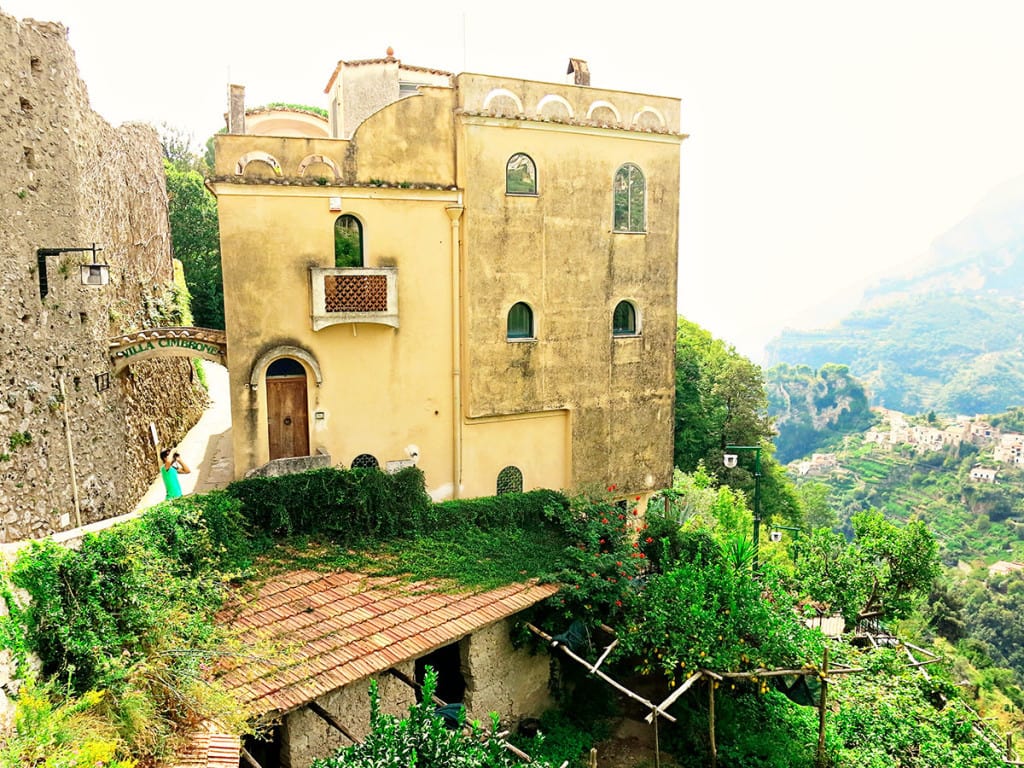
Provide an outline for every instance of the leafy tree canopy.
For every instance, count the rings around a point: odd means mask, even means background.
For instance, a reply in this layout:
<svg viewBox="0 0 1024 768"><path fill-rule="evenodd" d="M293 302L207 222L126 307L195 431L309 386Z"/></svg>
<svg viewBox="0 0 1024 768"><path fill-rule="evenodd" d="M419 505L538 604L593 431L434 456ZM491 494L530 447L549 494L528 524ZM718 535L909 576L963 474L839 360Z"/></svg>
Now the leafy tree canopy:
<svg viewBox="0 0 1024 768"><path fill-rule="evenodd" d="M162 133L170 231L174 256L181 261L185 272L185 282L191 296L191 304L194 321L198 326L219 329L224 329L223 288L216 198L206 189L203 175L208 169L206 160L191 151L191 140L179 131L166 127Z"/></svg>

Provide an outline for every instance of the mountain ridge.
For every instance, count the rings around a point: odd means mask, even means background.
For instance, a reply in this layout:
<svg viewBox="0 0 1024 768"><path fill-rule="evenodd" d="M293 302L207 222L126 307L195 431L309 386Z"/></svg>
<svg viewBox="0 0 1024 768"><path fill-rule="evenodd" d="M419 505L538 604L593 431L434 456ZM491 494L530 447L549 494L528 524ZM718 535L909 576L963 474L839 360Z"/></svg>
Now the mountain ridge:
<svg viewBox="0 0 1024 768"><path fill-rule="evenodd" d="M808 331L785 330L765 347L766 368L783 363L817 369L830 363L848 366L851 374L866 383L871 403L908 412L935 411L951 415L1002 411L1020 402L1024 386L1024 194L1024 176L1009 180L992 191L968 216L935 240L915 274L886 278L865 291L860 306L833 327Z"/></svg>

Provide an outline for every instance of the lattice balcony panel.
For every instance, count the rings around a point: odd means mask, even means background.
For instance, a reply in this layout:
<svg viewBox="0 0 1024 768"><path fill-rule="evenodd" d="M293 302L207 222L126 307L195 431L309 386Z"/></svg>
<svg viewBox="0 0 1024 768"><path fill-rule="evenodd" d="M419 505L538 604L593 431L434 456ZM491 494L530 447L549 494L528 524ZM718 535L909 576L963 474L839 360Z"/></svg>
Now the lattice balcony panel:
<svg viewBox="0 0 1024 768"><path fill-rule="evenodd" d="M387 296L387 280L385 275L326 275L324 279L325 301L325 311L329 313L334 312L386 312L388 307Z"/></svg>

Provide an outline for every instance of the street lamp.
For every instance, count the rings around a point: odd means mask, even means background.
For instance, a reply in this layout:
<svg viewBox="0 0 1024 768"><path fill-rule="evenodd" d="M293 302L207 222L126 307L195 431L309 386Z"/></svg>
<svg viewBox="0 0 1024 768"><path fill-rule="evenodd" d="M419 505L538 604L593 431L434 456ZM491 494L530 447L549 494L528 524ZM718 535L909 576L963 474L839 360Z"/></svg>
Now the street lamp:
<svg viewBox="0 0 1024 768"><path fill-rule="evenodd" d="M781 530L772 530L771 539L774 542L782 540L782 530L790 531L793 535L792 558L795 566L797 562L798 554L799 536L802 531L799 527L780 525L774 527Z"/></svg>
<svg viewBox="0 0 1024 768"><path fill-rule="evenodd" d="M761 518L760 509L760 489L761 467L760 458L761 446L726 445L723 460L724 465L728 468L736 468L738 461L738 452L753 451L755 458L753 514L753 549L752 564L754 573L758 570L758 559Z"/></svg>

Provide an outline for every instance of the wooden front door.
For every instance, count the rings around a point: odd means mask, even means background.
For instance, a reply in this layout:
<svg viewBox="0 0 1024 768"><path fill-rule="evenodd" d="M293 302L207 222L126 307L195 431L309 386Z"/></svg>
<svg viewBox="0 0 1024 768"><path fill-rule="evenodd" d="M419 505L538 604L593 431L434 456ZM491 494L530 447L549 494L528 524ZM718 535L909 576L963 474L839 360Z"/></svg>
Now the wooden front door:
<svg viewBox="0 0 1024 768"><path fill-rule="evenodd" d="M308 413L306 379L305 375L291 376L270 376L266 377L267 393L269 451L269 459L309 456Z"/></svg>

